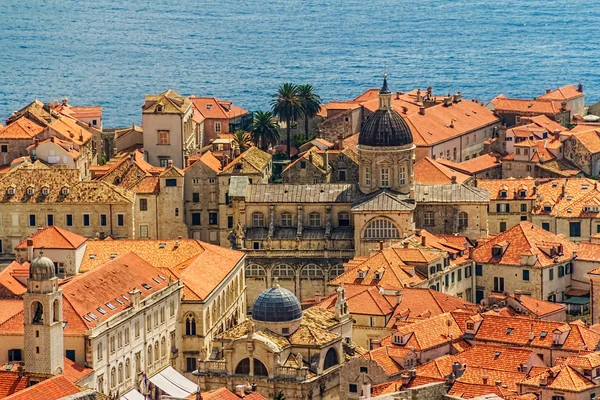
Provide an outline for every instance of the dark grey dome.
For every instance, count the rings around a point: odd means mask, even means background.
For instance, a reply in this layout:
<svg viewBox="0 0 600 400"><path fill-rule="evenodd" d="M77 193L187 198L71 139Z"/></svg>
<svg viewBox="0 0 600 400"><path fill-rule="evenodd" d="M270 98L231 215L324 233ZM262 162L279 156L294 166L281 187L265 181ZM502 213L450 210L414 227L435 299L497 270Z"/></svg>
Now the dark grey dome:
<svg viewBox="0 0 600 400"><path fill-rule="evenodd" d="M40 256L31 261L30 267L30 271L29 278L33 280L48 280L55 277L55 267L53 261L47 257Z"/></svg>
<svg viewBox="0 0 600 400"><path fill-rule="evenodd" d="M252 312L252 318L257 321L264 322L289 322L297 320L302 317L302 309L299 301L293 293L287 289L279 287L273 287L264 291L258 296L254 302Z"/></svg>
<svg viewBox="0 0 600 400"><path fill-rule="evenodd" d="M413 139L411 131L405 120L394 110L390 109L379 109L372 114L364 123L360 132L358 141L359 145L370 146L405 146L413 143Z"/></svg>

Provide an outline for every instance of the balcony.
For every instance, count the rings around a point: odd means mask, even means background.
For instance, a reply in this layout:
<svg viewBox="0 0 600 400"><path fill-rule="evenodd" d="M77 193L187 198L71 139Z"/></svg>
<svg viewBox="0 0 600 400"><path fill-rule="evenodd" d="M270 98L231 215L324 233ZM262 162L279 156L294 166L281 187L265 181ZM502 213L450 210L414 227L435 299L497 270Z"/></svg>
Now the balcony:
<svg viewBox="0 0 600 400"><path fill-rule="evenodd" d="M332 249L328 250L310 249L301 249L297 250L291 249L244 249L243 251L250 257L273 258L293 257L296 258L331 258L350 259L354 257L355 253L355 249Z"/></svg>

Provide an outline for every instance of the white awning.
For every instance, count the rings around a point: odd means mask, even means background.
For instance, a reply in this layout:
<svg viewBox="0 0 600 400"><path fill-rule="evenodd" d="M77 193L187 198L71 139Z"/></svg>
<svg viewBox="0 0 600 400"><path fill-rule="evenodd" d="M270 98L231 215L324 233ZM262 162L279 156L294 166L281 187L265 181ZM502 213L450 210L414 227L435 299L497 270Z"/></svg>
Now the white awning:
<svg viewBox="0 0 600 400"><path fill-rule="evenodd" d="M120 397L120 400L146 400L145 396L135 389L132 389L132 390L124 394Z"/></svg>
<svg viewBox="0 0 600 400"><path fill-rule="evenodd" d="M167 367L149 379L153 384L169 395L175 397L180 397L184 398L197 392L197 385L179 373L171 367Z"/></svg>

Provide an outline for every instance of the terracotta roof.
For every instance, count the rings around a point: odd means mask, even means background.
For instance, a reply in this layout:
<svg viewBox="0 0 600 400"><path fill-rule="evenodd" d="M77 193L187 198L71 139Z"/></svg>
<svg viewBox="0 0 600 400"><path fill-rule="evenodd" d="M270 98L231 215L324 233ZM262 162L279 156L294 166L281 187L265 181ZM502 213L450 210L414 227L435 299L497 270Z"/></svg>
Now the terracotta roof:
<svg viewBox="0 0 600 400"><path fill-rule="evenodd" d="M65 357L64 360L64 368L63 373L64 377L72 383L76 383L93 373L94 371L93 369L81 365Z"/></svg>
<svg viewBox="0 0 600 400"><path fill-rule="evenodd" d="M500 386L496 386L493 382L490 384L485 385L480 383L472 383L464 382L459 380L455 382L449 390L447 395L459 397L465 399L470 399L486 395L495 394L501 398L505 398L505 393Z"/></svg>
<svg viewBox="0 0 600 400"><path fill-rule="evenodd" d="M595 154L600 152L600 127L595 129L573 133L570 140L576 140L580 142L590 153Z"/></svg>
<svg viewBox="0 0 600 400"><path fill-rule="evenodd" d="M194 163L199 162L205 165L216 173L220 173L222 169L220 160L214 156L211 151L206 151L203 155L192 162L185 170L187 171Z"/></svg>
<svg viewBox="0 0 600 400"><path fill-rule="evenodd" d="M36 144L35 143L27 147L27 150L31 150L38 147L38 146L50 143L53 143L67 153L74 159L76 159L80 156L80 152L73 147L73 143L65 140L62 140L56 137L51 137Z"/></svg>
<svg viewBox="0 0 600 400"><path fill-rule="evenodd" d="M493 168L500 167L501 165L497 158L498 154L496 153L489 153L464 161L460 163L455 163L451 161L443 159L436 160L441 164L451 169L468 175L472 175Z"/></svg>
<svg viewBox="0 0 600 400"><path fill-rule="evenodd" d="M411 211L415 209L414 203L406 201L407 197L387 189L381 189L377 191L361 197L354 202L351 209L354 212L362 212L385 211L389 212L396 211L398 212L403 211Z"/></svg>
<svg viewBox="0 0 600 400"><path fill-rule="evenodd" d="M233 174L237 175L250 174L261 174L271 161L271 155L252 145L249 149L242 153L223 168L222 174ZM242 168L237 168L236 166L241 163Z"/></svg>
<svg viewBox="0 0 600 400"><path fill-rule="evenodd" d="M33 242L33 248L36 249L44 248L49 249L78 249L87 239L84 237L59 227L55 226L50 226L37 231L17 245L15 249L20 250L27 250L27 242L30 238Z"/></svg>
<svg viewBox="0 0 600 400"><path fill-rule="evenodd" d="M571 84L572 85L567 85L556 89L537 97L537 99L546 100L562 101L566 101L574 99L578 97L584 96L583 92L578 91L577 87Z"/></svg>
<svg viewBox="0 0 600 400"><path fill-rule="evenodd" d="M199 112L205 119L231 119L248 113L248 111L234 105L229 101L220 100L213 97L192 97L189 98L195 107L194 113Z"/></svg>
<svg viewBox="0 0 600 400"><path fill-rule="evenodd" d="M155 113L158 106L162 105L163 109L162 114L182 114L186 112L191 105L190 99L182 96L173 90L170 89L158 95L146 95L144 104L142 107L143 114Z"/></svg>
<svg viewBox="0 0 600 400"><path fill-rule="evenodd" d="M41 133L45 128L30 120L24 117L22 117L2 128L0 128L0 139L28 139L30 140Z"/></svg>
<svg viewBox="0 0 600 400"><path fill-rule="evenodd" d="M160 181L159 177L153 176L148 176L140 180L133 189L134 192L138 194L158 194L160 191Z"/></svg>
<svg viewBox="0 0 600 400"><path fill-rule="evenodd" d="M562 107L560 102L540 99L536 100L503 98L500 98L496 101L494 110L497 112L499 111L508 112L527 113L553 115L560 113Z"/></svg>
<svg viewBox="0 0 600 400"><path fill-rule="evenodd" d="M483 263L513 265L522 265L521 260L521 255L529 255L537 257L532 267L542 267L549 266L572 259L574 250L576 250L576 245L560 236L556 235L528 222L521 222L508 230L501 233L491 240L475 248L471 258L478 263ZM506 244L507 248L500 256L492 256L492 248L497 245L502 246Z"/></svg>
<svg viewBox="0 0 600 400"><path fill-rule="evenodd" d="M419 376L415 376L415 377L411 379L408 385L405 385L402 378L394 380L394 381L372 386L371 389L371 397L380 396L385 394L389 394L415 387L433 383L441 382L445 382L445 379L439 379Z"/></svg>
<svg viewBox="0 0 600 400"><path fill-rule="evenodd" d="M229 390L224 387L211 391L201 393L201 398L204 400L238 400L241 398ZM268 400L257 392L252 392L250 393L245 393L243 398L249 400ZM196 399L196 395L191 395L188 399L194 400Z"/></svg>
<svg viewBox="0 0 600 400"><path fill-rule="evenodd" d="M597 262L597 260L600 260L600 244L598 243L584 242L580 242L577 249L577 260L586 261L590 261Z"/></svg>
<svg viewBox="0 0 600 400"><path fill-rule="evenodd" d="M361 196L356 185L352 184L321 184L305 185L283 184L253 184L247 186L245 198L246 203L352 203Z"/></svg>
<svg viewBox="0 0 600 400"><path fill-rule="evenodd" d="M553 133L558 130L562 132L566 129L557 122L551 119L544 115L538 115L534 116L525 117L534 124L542 128L545 128L549 133Z"/></svg>
<svg viewBox="0 0 600 400"><path fill-rule="evenodd" d="M428 157L425 157L414 164L414 177L415 181L424 184L452 184L452 177L455 177L456 182L462 183L469 179L470 176L457 171L455 171L438 162Z"/></svg>
<svg viewBox="0 0 600 400"><path fill-rule="evenodd" d="M50 130L66 140L81 146L91 140L93 132L100 133L100 132L84 123L80 122L73 118L61 115L58 118L53 120L49 125Z"/></svg>
<svg viewBox="0 0 600 400"><path fill-rule="evenodd" d="M0 272L0 287L4 288L15 295L14 297L20 297L26 290L26 285L23 283L29 275L29 264L22 265L14 261L13 261ZM8 310L4 309L0 313L0 321L4 321L2 314ZM21 276L21 280L17 279Z"/></svg>
<svg viewBox="0 0 600 400"><path fill-rule="evenodd" d="M340 339L340 335L314 326L308 326L302 323L299 328L288 337L289 342L293 345L314 346L322 346Z"/></svg>
<svg viewBox="0 0 600 400"><path fill-rule="evenodd" d="M458 382L473 384L485 385L483 378L486 374L488 377L487 384L492 385L499 380L503 386L506 385L508 390L513 391L518 391L518 383L526 377L526 372L509 371L487 368L487 366L481 367L467 366L467 367L462 375L458 380Z"/></svg>
<svg viewBox="0 0 600 400"><path fill-rule="evenodd" d="M530 296L524 295L520 295L520 300L517 300L514 294L510 294L509 296L519 303L522 307L526 309L532 314L538 317L543 317L548 315L566 309L565 305L548 301L537 299Z"/></svg>
<svg viewBox="0 0 600 400"><path fill-rule="evenodd" d="M22 377L19 377L19 373L15 372L2 371L0 374L0 398L3 399L15 393L22 391L28 387L29 383L29 375L27 374Z"/></svg>
<svg viewBox="0 0 600 400"><path fill-rule="evenodd" d="M124 155L119 159L111 159L107 165L108 167L98 179L99 180L128 190L132 189L153 172L153 167L143 159L143 154L137 150L132 153Z"/></svg>
<svg viewBox="0 0 600 400"><path fill-rule="evenodd" d="M5 398L7 400L57 400L67 396L75 394L81 391L76 385L72 383L63 375L59 375L48 379L15 393L12 395Z"/></svg>
<svg viewBox="0 0 600 400"><path fill-rule="evenodd" d="M578 372L569 365L559 365L548 369L544 372L524 380L521 385L528 387L543 387L549 390L567 391L576 393L585 391L597 386L591 381Z"/></svg>
<svg viewBox="0 0 600 400"><path fill-rule="evenodd" d="M409 349L389 346L384 346L369 351L360 357L374 361L379 365L380 365L388 376L393 376L398 374L405 369L396 361L406 356L410 351Z"/></svg>
<svg viewBox="0 0 600 400"><path fill-rule="evenodd" d="M305 152L299 157L288 165L282 172L283 174L295 166L302 161L310 163L323 173L327 173L328 166L324 166L324 159L320 156L316 150L318 150L315 146Z"/></svg>

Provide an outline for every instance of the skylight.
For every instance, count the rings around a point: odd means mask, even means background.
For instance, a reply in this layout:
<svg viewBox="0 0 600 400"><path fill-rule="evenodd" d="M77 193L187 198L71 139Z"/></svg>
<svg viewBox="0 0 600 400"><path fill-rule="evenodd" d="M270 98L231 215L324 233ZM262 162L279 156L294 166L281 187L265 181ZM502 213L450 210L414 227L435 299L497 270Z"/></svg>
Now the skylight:
<svg viewBox="0 0 600 400"><path fill-rule="evenodd" d="M154 279L152 280L159 284L162 282L157 278L153 278L155 277L151 278Z"/></svg>
<svg viewBox="0 0 600 400"><path fill-rule="evenodd" d="M164 281L165 281L168 279L162 275L159 274L158 276L160 276L158 277Z"/></svg>
<svg viewBox="0 0 600 400"><path fill-rule="evenodd" d="M93 322L91 318L90 318L86 315L83 316L83 317L86 321L91 323L92 322Z"/></svg>
<svg viewBox="0 0 600 400"><path fill-rule="evenodd" d="M142 283L141 286L146 289L149 290L153 289L152 288L152 286L151 286L146 283Z"/></svg>
<svg viewBox="0 0 600 400"><path fill-rule="evenodd" d="M514 331L514 328L507 328L506 330L506 334L509 335Z"/></svg>
<svg viewBox="0 0 600 400"><path fill-rule="evenodd" d="M543 331L541 332L540 333L540 338L545 338L547 336L548 332Z"/></svg>
<svg viewBox="0 0 600 400"><path fill-rule="evenodd" d="M99 319L98 318L95 314L90 312L89 314L88 312L88 316L95 320Z"/></svg>
<svg viewBox="0 0 600 400"><path fill-rule="evenodd" d="M166 247L166 243L160 243L159 245L159 249L164 249Z"/></svg>
<svg viewBox="0 0 600 400"><path fill-rule="evenodd" d="M126 295L122 295L123 298L127 301L129 301L129 299Z"/></svg>
<svg viewBox="0 0 600 400"><path fill-rule="evenodd" d="M103 315L105 315L107 313L103 308L99 307L98 306L97 311Z"/></svg>
<svg viewBox="0 0 600 400"><path fill-rule="evenodd" d="M96 257L96 255L94 254L90 254L89 257L89 259L95 259Z"/></svg>
<svg viewBox="0 0 600 400"><path fill-rule="evenodd" d="M115 299L115 300L118 304L123 305L125 304L120 300L121 299L115 298Z"/></svg>
<svg viewBox="0 0 600 400"><path fill-rule="evenodd" d="M110 310L114 310L117 308L109 302L107 302L106 305Z"/></svg>

